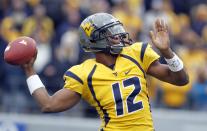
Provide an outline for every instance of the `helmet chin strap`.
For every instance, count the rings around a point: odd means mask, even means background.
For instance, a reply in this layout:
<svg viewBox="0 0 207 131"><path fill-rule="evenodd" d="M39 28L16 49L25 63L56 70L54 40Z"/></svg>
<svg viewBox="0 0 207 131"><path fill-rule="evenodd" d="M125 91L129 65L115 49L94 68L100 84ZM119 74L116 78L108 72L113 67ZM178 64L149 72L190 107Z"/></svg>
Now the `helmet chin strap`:
<svg viewBox="0 0 207 131"><path fill-rule="evenodd" d="M112 55L119 54L120 54L120 51L121 53L123 46L124 48L124 44L121 42L118 44L110 46L110 52Z"/></svg>

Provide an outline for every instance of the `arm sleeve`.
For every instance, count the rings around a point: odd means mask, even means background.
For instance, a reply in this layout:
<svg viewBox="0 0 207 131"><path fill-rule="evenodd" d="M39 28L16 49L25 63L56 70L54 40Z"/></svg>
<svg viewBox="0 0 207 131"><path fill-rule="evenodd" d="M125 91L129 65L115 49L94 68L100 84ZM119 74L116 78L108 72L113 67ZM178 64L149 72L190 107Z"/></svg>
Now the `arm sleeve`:
<svg viewBox="0 0 207 131"><path fill-rule="evenodd" d="M70 69L67 71L66 72L64 75L65 85L64 83L64 88L69 89L78 93L82 95L82 94L83 90L82 92L84 85L83 80L83 76L79 75L77 75L81 73L78 73L78 69L73 68L71 69Z"/></svg>
<svg viewBox="0 0 207 131"><path fill-rule="evenodd" d="M147 71L149 67L154 61L159 59L160 57L152 48L150 44L147 44L146 48L144 52L142 50L141 53L145 53L143 55L143 62L142 60L143 64L143 67L145 71Z"/></svg>

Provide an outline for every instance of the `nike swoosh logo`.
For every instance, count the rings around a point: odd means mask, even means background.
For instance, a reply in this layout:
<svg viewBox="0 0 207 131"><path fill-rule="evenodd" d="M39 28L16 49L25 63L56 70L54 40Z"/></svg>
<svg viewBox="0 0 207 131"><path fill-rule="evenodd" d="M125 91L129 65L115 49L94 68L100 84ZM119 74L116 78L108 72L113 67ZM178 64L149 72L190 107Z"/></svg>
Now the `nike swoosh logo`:
<svg viewBox="0 0 207 131"><path fill-rule="evenodd" d="M124 72L126 76L127 75L128 75L131 70L130 68L129 70Z"/></svg>

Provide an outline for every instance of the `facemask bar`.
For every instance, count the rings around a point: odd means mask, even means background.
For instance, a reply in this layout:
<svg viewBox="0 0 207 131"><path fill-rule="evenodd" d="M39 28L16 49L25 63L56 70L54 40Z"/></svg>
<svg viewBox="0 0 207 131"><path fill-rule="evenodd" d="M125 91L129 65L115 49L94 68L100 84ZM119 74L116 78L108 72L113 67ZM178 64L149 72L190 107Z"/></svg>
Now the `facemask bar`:
<svg viewBox="0 0 207 131"><path fill-rule="evenodd" d="M129 37L129 33L125 32L124 28L122 23L118 21L114 22L112 22L103 26L102 27L95 30L92 34L92 40L90 40L90 41L95 43L99 41L101 41L105 39L106 43L107 44L105 48L101 48L97 47L89 48L97 52L101 51L102 52L113 54L119 54L121 52L122 48L126 46L126 44L129 45L131 45L132 41ZM118 36L120 40L120 43L118 44L113 44L109 39L109 38L113 39L114 36Z"/></svg>
<svg viewBox="0 0 207 131"><path fill-rule="evenodd" d="M112 36L107 36L107 40L108 38L109 39L109 37L112 39L116 39L115 36L118 36L120 40L120 43L123 43L124 46L126 46L126 44L129 45L131 45L133 41L132 40L129 36L129 33L119 33L121 34L111 35ZM109 40L108 39L109 43L110 45L115 46L117 45L111 44L110 40Z"/></svg>
<svg viewBox="0 0 207 131"><path fill-rule="evenodd" d="M123 50L121 49L127 45L131 45L132 43L132 41L129 37L129 33L120 33L120 34L109 36L107 37L108 49L109 50L111 54L118 54ZM111 41L109 39L110 36L110 39L114 39L114 36L118 36L120 40L119 44L115 44L111 43Z"/></svg>
<svg viewBox="0 0 207 131"><path fill-rule="evenodd" d="M123 27L123 24L118 21L114 22L113 22L106 25L94 31L93 33L95 37L93 40L93 42L100 41L104 39L108 40L109 37L113 39L116 38L113 36L118 36L120 40L121 43L130 45L132 42L131 38L129 37L129 33L126 32ZM127 37L127 41L126 39ZM111 45L113 45L112 43Z"/></svg>

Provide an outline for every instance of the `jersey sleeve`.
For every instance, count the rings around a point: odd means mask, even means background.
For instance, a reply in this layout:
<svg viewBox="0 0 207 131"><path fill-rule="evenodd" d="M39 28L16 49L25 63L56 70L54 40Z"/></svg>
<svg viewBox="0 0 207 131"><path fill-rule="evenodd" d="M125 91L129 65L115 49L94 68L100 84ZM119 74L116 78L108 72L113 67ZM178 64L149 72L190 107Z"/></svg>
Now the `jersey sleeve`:
<svg viewBox="0 0 207 131"><path fill-rule="evenodd" d="M78 93L82 95L83 86L84 86L83 80L83 78L84 80L83 75L79 75L82 73L80 73L81 69L77 67L79 67L80 66L76 66L74 67L73 67L66 71L63 77L65 82L64 87L64 88L69 89Z"/></svg>
<svg viewBox="0 0 207 131"><path fill-rule="evenodd" d="M146 43L147 44L142 44L141 50L141 54L140 55L144 70L147 71L149 67L154 61L159 59L161 57L152 49L151 45Z"/></svg>
<svg viewBox="0 0 207 131"><path fill-rule="evenodd" d="M135 55L134 57L140 65L145 72L147 72L148 69L152 62L153 62L158 59L159 59L160 56L153 50L150 44L141 42L138 42L134 43L131 47L132 51L133 49L133 54L129 54L132 56Z"/></svg>

